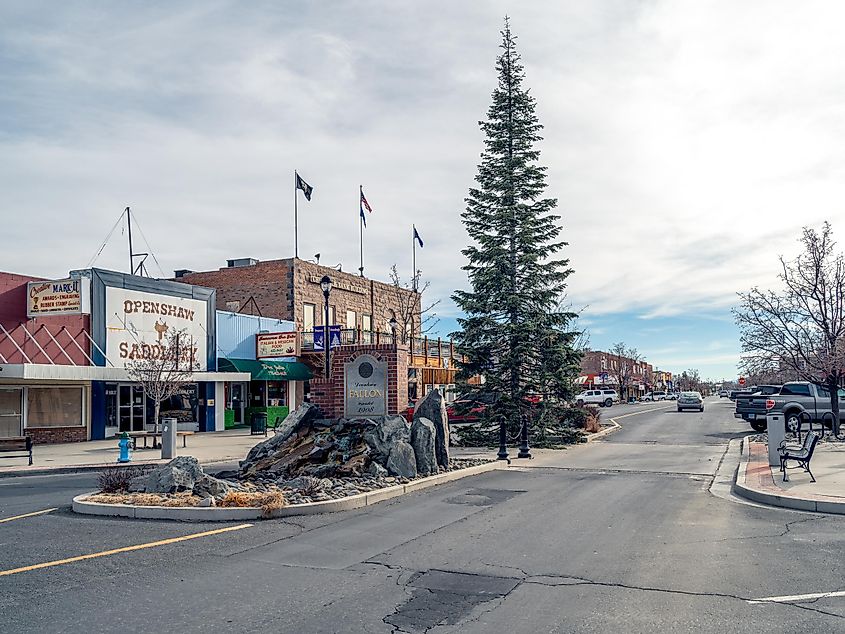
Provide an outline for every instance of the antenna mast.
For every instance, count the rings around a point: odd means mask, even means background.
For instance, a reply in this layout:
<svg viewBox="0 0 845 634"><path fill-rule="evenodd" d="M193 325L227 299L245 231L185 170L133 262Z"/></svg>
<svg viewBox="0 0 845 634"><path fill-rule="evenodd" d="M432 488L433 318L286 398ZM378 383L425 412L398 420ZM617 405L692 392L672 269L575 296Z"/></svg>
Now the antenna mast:
<svg viewBox="0 0 845 634"><path fill-rule="evenodd" d="M145 261L149 254L147 253L134 253L133 250L132 231L131 222L131 214L130 207L126 206L125 211L127 220L128 232L129 249L130 267L129 272L133 275L149 276L145 266ZM136 267L133 260L137 257L142 257L142 259Z"/></svg>

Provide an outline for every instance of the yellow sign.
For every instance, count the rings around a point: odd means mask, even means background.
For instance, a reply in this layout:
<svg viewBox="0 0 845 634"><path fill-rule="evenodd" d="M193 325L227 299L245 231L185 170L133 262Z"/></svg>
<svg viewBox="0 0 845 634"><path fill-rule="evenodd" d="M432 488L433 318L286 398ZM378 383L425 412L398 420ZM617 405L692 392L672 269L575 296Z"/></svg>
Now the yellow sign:
<svg viewBox="0 0 845 634"><path fill-rule="evenodd" d="M256 359L282 357L300 356L299 336L297 332L281 332L277 333L260 333L256 335Z"/></svg>
<svg viewBox="0 0 845 634"><path fill-rule="evenodd" d="M31 282L27 284L27 317L33 317L90 313L90 281L86 278Z"/></svg>

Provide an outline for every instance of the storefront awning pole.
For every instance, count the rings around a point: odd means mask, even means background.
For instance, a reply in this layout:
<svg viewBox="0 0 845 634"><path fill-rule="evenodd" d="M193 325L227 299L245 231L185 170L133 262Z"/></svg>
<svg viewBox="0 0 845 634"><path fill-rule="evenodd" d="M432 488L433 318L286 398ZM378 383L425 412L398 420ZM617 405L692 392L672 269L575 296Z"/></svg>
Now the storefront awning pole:
<svg viewBox="0 0 845 634"><path fill-rule="evenodd" d="M26 324L21 324L22 327L25 333L33 342L36 346L47 359L51 365L55 365L55 363L52 359L41 346L38 342L28 330L25 325Z"/></svg>
<svg viewBox="0 0 845 634"><path fill-rule="evenodd" d="M21 348L10 334L0 322L0 328L7 337L22 356L26 363L33 363L32 361Z"/></svg>
<svg viewBox="0 0 845 634"><path fill-rule="evenodd" d="M40 330L44 330L51 339L56 345L65 357L69 360L72 365L77 365L73 359L69 356L65 350L52 335L45 325L42 324L41 328L35 333L40 332Z"/></svg>

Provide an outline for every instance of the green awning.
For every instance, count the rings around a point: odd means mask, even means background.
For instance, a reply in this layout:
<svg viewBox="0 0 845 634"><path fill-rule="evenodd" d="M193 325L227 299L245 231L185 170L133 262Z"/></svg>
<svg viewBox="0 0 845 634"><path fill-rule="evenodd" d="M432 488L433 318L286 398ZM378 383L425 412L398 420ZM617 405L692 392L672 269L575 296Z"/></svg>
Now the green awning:
<svg viewBox="0 0 845 634"><path fill-rule="evenodd" d="M303 381L312 378L312 372L305 363L270 360L260 360L240 359L218 358L218 371L225 372L246 372L251 374L252 380L265 380L276 381L280 380Z"/></svg>

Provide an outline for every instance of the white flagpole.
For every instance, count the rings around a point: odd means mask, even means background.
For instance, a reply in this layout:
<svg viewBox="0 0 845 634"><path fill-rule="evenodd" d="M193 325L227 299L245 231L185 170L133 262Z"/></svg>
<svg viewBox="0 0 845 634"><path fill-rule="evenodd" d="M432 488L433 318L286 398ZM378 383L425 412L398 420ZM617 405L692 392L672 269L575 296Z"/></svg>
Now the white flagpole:
<svg viewBox="0 0 845 634"><path fill-rule="evenodd" d="M362 278L364 274L363 247L363 236L364 220L362 204L363 196L362 185L359 185L359 218L360 240L360 266L359 271Z"/></svg>

